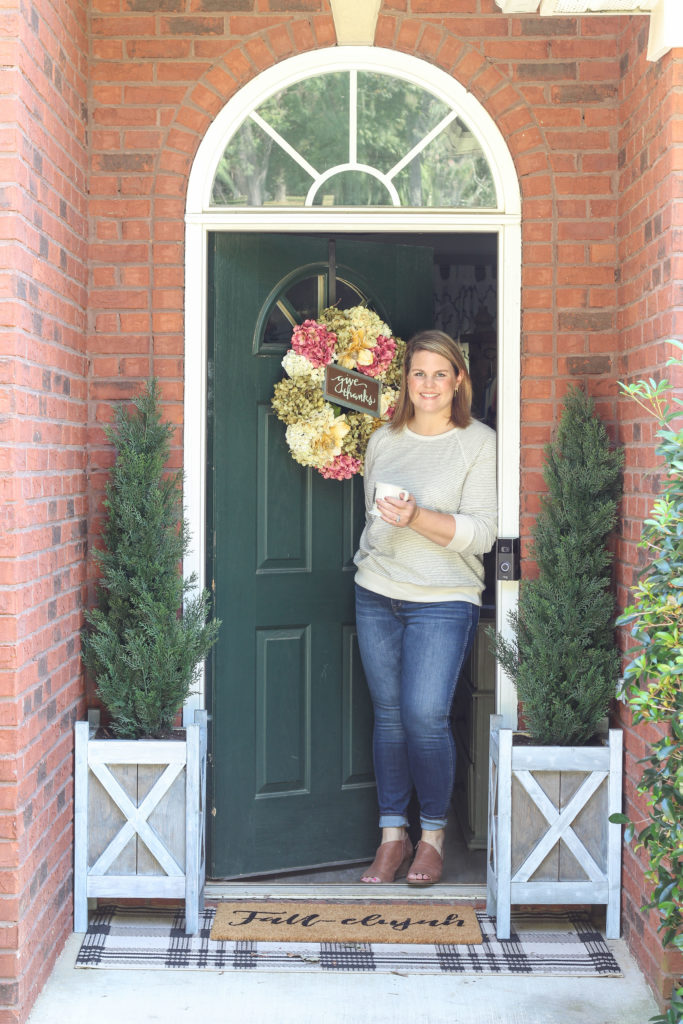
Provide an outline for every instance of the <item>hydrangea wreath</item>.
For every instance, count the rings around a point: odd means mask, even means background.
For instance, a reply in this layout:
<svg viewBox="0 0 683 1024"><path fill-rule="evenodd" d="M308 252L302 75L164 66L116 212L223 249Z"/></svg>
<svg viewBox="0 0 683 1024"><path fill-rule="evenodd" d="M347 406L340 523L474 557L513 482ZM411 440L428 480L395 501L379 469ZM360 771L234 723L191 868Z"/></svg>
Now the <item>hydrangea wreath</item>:
<svg viewBox="0 0 683 1024"><path fill-rule="evenodd" d="M341 480L363 472L364 457L369 438L374 430L393 415L400 385L405 342L392 336L391 330L376 313L362 305L343 310L332 307L325 309L316 320L307 319L293 330L291 347L281 362L287 376L276 383L271 404L279 419L286 424L286 440L292 456L300 465L314 467L326 478ZM381 417L341 408L323 398L324 367L333 363L382 381Z"/></svg>

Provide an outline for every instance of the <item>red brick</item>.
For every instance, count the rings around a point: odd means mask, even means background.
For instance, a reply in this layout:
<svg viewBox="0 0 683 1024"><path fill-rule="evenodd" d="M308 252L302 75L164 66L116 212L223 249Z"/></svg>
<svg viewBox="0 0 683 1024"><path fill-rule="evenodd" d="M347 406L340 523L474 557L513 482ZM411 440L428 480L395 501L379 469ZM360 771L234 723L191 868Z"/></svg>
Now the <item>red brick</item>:
<svg viewBox="0 0 683 1024"><path fill-rule="evenodd" d="M425 56L433 56L438 52L444 37L443 31L432 25L427 25L422 35L420 42L420 53Z"/></svg>
<svg viewBox="0 0 683 1024"><path fill-rule="evenodd" d="M411 9L414 14L428 14L443 13L448 14L453 11L452 0L411 0ZM458 7L459 14L464 15L470 15L476 13L478 8L476 0L460 0ZM468 17L465 21L471 21Z"/></svg>
<svg viewBox="0 0 683 1024"><path fill-rule="evenodd" d="M452 35L446 35L438 52L437 57L438 64L449 72L463 51L463 43L457 38Z"/></svg>
<svg viewBox="0 0 683 1024"><path fill-rule="evenodd" d="M282 16L275 15L271 17L255 17L250 14L232 14L228 19L229 31L230 35L237 37L245 37L257 32L262 32L275 26L282 28L285 22Z"/></svg>
<svg viewBox="0 0 683 1024"><path fill-rule="evenodd" d="M405 19L401 22L395 48L409 52L413 52L418 38L422 30L422 23L416 18Z"/></svg>
<svg viewBox="0 0 683 1024"><path fill-rule="evenodd" d="M468 84L474 75L481 69L485 62L483 57L479 54L471 50L464 52L462 57L458 60L454 66L454 70L457 78L464 84Z"/></svg>
<svg viewBox="0 0 683 1024"><path fill-rule="evenodd" d="M290 29L295 47L300 51L305 51L313 48L316 42L309 20L296 20L291 23Z"/></svg>
<svg viewBox="0 0 683 1024"><path fill-rule="evenodd" d="M498 38L490 39L486 38L484 42L484 51L487 56L499 61L511 61L536 59L543 60L549 56L548 43L544 40L533 41L519 38L502 40Z"/></svg>
<svg viewBox="0 0 683 1024"><path fill-rule="evenodd" d="M375 36L375 45L389 48L393 47L398 25L397 19L380 13L377 24Z"/></svg>
<svg viewBox="0 0 683 1024"><path fill-rule="evenodd" d="M269 31L267 36L269 44L272 50L277 57L281 58L292 53L293 51L292 41L285 24L274 27Z"/></svg>

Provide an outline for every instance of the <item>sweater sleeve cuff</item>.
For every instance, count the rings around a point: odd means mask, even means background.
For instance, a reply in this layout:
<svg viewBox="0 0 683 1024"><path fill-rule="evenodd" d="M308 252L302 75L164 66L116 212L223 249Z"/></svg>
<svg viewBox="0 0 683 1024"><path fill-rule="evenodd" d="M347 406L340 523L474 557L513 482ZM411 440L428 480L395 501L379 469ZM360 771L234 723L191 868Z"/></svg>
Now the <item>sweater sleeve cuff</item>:
<svg viewBox="0 0 683 1024"><path fill-rule="evenodd" d="M455 522L455 532L453 537L446 547L450 550L458 551L462 551L468 548L472 543L474 539L474 525L471 518L467 515L453 514L453 518Z"/></svg>

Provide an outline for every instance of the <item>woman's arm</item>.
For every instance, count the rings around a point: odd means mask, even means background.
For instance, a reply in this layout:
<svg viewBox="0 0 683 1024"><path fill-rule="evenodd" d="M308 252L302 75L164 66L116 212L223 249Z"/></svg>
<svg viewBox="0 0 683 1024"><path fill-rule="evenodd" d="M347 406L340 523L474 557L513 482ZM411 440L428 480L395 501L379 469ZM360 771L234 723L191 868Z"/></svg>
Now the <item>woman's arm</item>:
<svg viewBox="0 0 683 1024"><path fill-rule="evenodd" d="M497 532L496 448L496 436L489 431L467 475L461 496L460 507L455 515L456 529L449 547L463 554L482 555L489 551L494 544Z"/></svg>
<svg viewBox="0 0 683 1024"><path fill-rule="evenodd" d="M414 497L411 494L405 502L398 498L388 497L384 499L377 499L376 505L382 514L382 519L389 524L401 528L409 527L422 536L431 541L445 547L452 541L456 528L456 522L453 515L417 507Z"/></svg>
<svg viewBox="0 0 683 1024"><path fill-rule="evenodd" d="M495 540L497 519L496 470L496 436L491 432L480 449L465 479L458 512L453 514L439 512L417 506L414 498L411 494L406 501L391 496L376 502L385 522L397 528L410 528L432 542L466 554L483 554L490 550Z"/></svg>

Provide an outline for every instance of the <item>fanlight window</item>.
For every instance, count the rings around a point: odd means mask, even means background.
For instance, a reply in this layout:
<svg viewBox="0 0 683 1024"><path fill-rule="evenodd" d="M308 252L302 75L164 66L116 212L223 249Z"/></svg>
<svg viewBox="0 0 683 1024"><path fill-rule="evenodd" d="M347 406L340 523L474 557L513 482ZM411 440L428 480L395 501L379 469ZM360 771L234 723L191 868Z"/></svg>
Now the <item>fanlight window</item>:
<svg viewBox="0 0 683 1024"><path fill-rule="evenodd" d="M212 187L211 206L326 206L479 208L496 209L497 199L492 171L478 140L453 107L421 86L385 73L353 70L328 72L307 78L279 91L251 111L230 140L218 164Z"/></svg>

